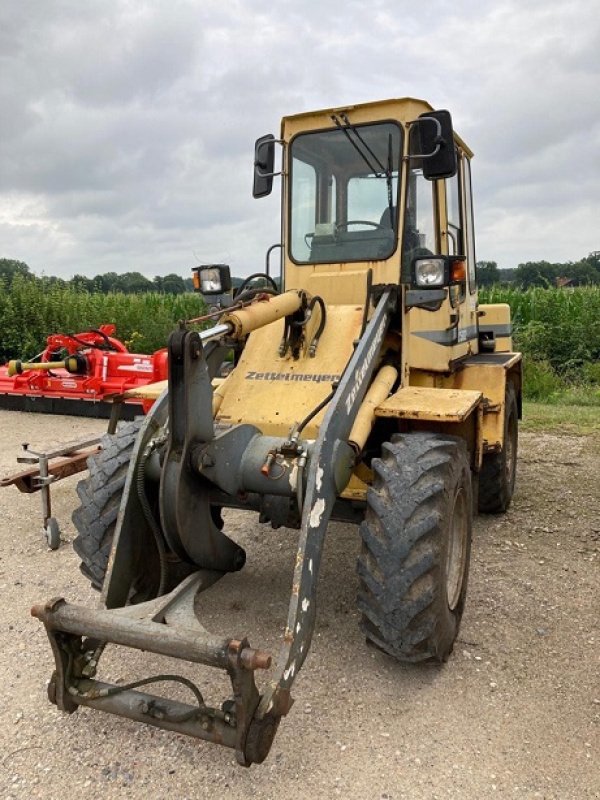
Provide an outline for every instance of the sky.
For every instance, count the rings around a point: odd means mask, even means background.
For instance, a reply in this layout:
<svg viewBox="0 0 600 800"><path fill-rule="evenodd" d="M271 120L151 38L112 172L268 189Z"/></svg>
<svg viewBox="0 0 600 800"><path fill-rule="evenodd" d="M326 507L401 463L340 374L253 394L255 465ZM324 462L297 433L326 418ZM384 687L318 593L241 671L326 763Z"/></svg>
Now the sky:
<svg viewBox="0 0 600 800"><path fill-rule="evenodd" d="M64 277L136 270L150 277L171 272L187 276L195 263L229 263L236 276L263 270L266 248L279 240L279 197L252 199L251 188L255 138L269 132L277 134L281 116L313 109L402 96L419 97L452 112L455 129L474 151L473 172L478 260L493 260L506 269L531 260L575 261L600 247L600 8L591 0L496 0L433 0L429 2L329 0L169 0L0 0L0 257L25 261L35 273Z"/></svg>

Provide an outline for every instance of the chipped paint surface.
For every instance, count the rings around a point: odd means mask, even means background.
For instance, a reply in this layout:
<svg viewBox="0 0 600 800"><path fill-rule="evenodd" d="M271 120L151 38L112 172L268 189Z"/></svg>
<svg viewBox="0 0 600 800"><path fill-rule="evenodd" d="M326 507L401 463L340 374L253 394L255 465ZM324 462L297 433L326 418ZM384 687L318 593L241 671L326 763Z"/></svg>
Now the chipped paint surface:
<svg viewBox="0 0 600 800"><path fill-rule="evenodd" d="M298 468L296 462L294 462L293 466L289 473L289 482L290 488L292 492L296 492L297 487L298 473Z"/></svg>
<svg viewBox="0 0 600 800"><path fill-rule="evenodd" d="M325 508L325 501L323 498L319 498L316 502L311 510L309 521L310 527L314 528L318 527L321 521Z"/></svg>
<svg viewBox="0 0 600 800"><path fill-rule="evenodd" d="M296 665L294 661L283 673L284 680L288 680L289 678L294 676L295 670Z"/></svg>
<svg viewBox="0 0 600 800"><path fill-rule="evenodd" d="M320 491L322 486L322 481L324 473L323 467L319 466L318 467L316 473L316 487L317 491Z"/></svg>

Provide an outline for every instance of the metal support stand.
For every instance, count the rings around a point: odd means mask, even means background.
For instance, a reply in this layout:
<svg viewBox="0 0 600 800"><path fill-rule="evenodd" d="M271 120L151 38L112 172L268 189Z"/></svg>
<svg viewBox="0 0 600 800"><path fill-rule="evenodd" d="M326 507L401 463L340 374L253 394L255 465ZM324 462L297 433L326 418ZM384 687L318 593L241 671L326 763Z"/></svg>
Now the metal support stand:
<svg viewBox="0 0 600 800"><path fill-rule="evenodd" d="M100 450L100 436L89 439L69 443L53 450L40 452L30 449L28 442L22 445L24 454L16 458L18 463L34 465L29 469L12 475L0 480L0 487L15 485L21 492L29 494L37 491L41 492L43 531L50 549L57 550L60 544L60 528L57 519L52 516L50 485L55 482L87 469L87 458Z"/></svg>

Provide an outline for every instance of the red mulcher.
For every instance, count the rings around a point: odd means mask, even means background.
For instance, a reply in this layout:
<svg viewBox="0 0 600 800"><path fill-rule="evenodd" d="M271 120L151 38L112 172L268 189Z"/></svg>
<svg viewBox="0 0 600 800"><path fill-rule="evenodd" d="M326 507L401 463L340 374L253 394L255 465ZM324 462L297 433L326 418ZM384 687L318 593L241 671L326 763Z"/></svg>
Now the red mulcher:
<svg viewBox="0 0 600 800"><path fill-rule="evenodd" d="M138 388L151 383L167 379L167 350L162 348L150 355L130 353L122 342L114 338L115 326L106 324L96 329L74 334L53 334L47 337L47 345L38 362L10 361L8 365L0 368L0 408L24 411L33 411L105 418L110 417L112 399L128 390ZM121 404L120 418L129 419L146 412L153 401L129 398Z"/></svg>

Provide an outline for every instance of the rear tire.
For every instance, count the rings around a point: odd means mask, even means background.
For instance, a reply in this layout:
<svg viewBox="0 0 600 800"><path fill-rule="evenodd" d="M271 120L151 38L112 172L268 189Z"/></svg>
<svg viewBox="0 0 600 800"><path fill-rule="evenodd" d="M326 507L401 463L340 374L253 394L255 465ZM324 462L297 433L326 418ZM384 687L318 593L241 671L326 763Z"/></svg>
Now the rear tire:
<svg viewBox="0 0 600 800"><path fill-rule="evenodd" d="M518 410L516 390L513 383L507 381L505 401L504 433L502 450L497 453L490 453L483 456L481 469L479 475L478 507L479 512L497 514L506 512L511 503L515 488L517 453L518 449Z"/></svg>
<svg viewBox="0 0 600 800"><path fill-rule="evenodd" d="M144 419L137 419L132 422L121 423L115 434L102 436L100 452L88 459L89 476L78 484L77 491L81 504L72 514L72 520L78 532L72 546L81 559L80 569L95 590L101 590L106 572L118 513L126 477L135 442Z"/></svg>
<svg viewBox="0 0 600 800"><path fill-rule="evenodd" d="M368 491L366 517L360 528L362 547L358 563L360 586L357 605L362 613L362 626L368 641L400 661L445 661L452 651L463 612L467 586L472 528L472 495L470 466L464 441L455 437L421 432L394 436L391 442L383 444L381 457L373 460L374 482Z"/></svg>

